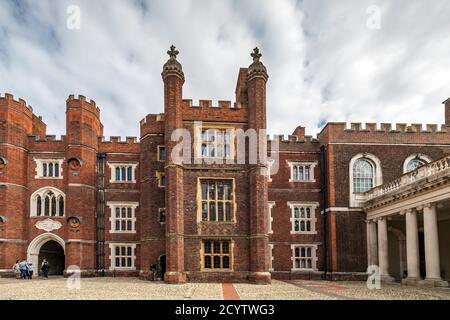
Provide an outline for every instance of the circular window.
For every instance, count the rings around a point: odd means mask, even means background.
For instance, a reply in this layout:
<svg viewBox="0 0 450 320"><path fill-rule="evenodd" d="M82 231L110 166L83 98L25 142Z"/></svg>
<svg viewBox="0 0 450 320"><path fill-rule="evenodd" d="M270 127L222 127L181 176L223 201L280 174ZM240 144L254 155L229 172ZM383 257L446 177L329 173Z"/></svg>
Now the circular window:
<svg viewBox="0 0 450 320"><path fill-rule="evenodd" d="M79 159L75 158L72 158L68 160L69 168L72 170L78 170L81 166L81 161Z"/></svg>

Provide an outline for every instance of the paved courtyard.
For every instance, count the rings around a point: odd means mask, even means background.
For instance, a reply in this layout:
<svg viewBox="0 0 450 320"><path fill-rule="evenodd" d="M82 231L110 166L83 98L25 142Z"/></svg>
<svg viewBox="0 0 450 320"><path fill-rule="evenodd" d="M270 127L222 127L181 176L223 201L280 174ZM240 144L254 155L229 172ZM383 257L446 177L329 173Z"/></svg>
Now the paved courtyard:
<svg viewBox="0 0 450 320"><path fill-rule="evenodd" d="M335 300L346 299L439 299L450 300L450 288L423 288L403 286L399 284L382 285L380 290L368 290L365 282L339 282L317 281L273 281L271 285L258 285L241 283L237 284L201 283L192 283L180 285L168 285L162 282L154 282L144 281L134 278L91 278L81 279L80 289L67 289L67 279L58 277L47 280L38 279L28 280L19 280L4 278L0 278L0 300L19 299L51 299L62 300L66 299L85 300L129 299L133 300L148 299L156 299L160 300L169 299L186 300L221 299L288 300L298 300L331 299Z"/></svg>

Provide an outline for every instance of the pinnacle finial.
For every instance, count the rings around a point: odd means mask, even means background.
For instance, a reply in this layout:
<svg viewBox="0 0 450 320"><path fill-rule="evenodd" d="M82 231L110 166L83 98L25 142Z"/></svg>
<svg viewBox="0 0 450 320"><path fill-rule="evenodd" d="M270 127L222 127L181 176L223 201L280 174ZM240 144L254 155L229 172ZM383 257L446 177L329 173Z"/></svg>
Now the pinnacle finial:
<svg viewBox="0 0 450 320"><path fill-rule="evenodd" d="M253 57L253 61L258 62L262 55L260 52L258 47L255 47L252 52L251 55Z"/></svg>
<svg viewBox="0 0 450 320"><path fill-rule="evenodd" d="M171 45L170 50L167 51L167 55L168 54L170 58L176 59L176 58L179 53L179 52L174 45Z"/></svg>

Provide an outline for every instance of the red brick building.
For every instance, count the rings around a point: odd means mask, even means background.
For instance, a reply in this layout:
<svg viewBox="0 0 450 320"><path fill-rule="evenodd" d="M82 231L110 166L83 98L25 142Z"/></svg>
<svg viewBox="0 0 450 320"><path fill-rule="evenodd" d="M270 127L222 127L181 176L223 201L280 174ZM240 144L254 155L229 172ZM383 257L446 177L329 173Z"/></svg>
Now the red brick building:
<svg viewBox="0 0 450 320"><path fill-rule="evenodd" d="M287 140L281 137L259 144L259 152L279 148L271 153L276 165L259 158L249 162L251 142L246 145L247 161L240 163L236 160L238 152L235 135L238 130L261 132L266 128L266 85L269 77L256 48L252 54L253 64L239 70L235 102L220 101L214 107L211 101L201 100L198 106L183 98L184 73L177 59L178 52L172 47L162 73L164 85L164 113L149 114L140 123L141 139L111 137L110 141L104 140L99 107L83 96L68 96L66 113L66 135L59 140L46 134L46 125L22 99L16 100L9 93L0 98L0 273L7 274L16 260L25 258L37 265L44 258L50 261L51 272L61 274L69 269L80 268L83 276L114 275L149 277L153 266L168 284L189 281L252 281L266 284L273 278L364 278L367 264L366 223L363 208L365 191L404 174L407 167L426 163L444 156L450 152L449 116L444 126L429 125L425 130L420 126L366 124L364 129L360 124L328 123L316 139L305 135L305 129L299 126ZM180 163L174 159L181 141L174 133L182 127L193 139L185 145L184 153L191 161ZM448 101L445 108L449 115L450 105Z"/></svg>

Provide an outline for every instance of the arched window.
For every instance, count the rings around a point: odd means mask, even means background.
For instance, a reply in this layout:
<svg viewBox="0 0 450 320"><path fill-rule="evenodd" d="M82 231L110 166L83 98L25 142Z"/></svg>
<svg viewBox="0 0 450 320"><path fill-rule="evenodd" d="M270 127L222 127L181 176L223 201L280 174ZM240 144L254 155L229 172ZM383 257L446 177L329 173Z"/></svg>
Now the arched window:
<svg viewBox="0 0 450 320"><path fill-rule="evenodd" d="M50 187L46 187L38 190L31 195L31 201L30 205L31 211L31 216L54 216L52 217L60 216L60 217L64 216L65 210L65 195L59 190L55 188Z"/></svg>
<svg viewBox="0 0 450 320"><path fill-rule="evenodd" d="M428 163L432 162L431 158L425 155L421 154L414 154L405 159L403 166L403 173L407 173L415 170L427 164Z"/></svg>
<svg viewBox="0 0 450 320"><path fill-rule="evenodd" d="M373 188L374 184L374 167L372 163L367 159L362 158L355 161L353 168L353 193L363 193Z"/></svg>

